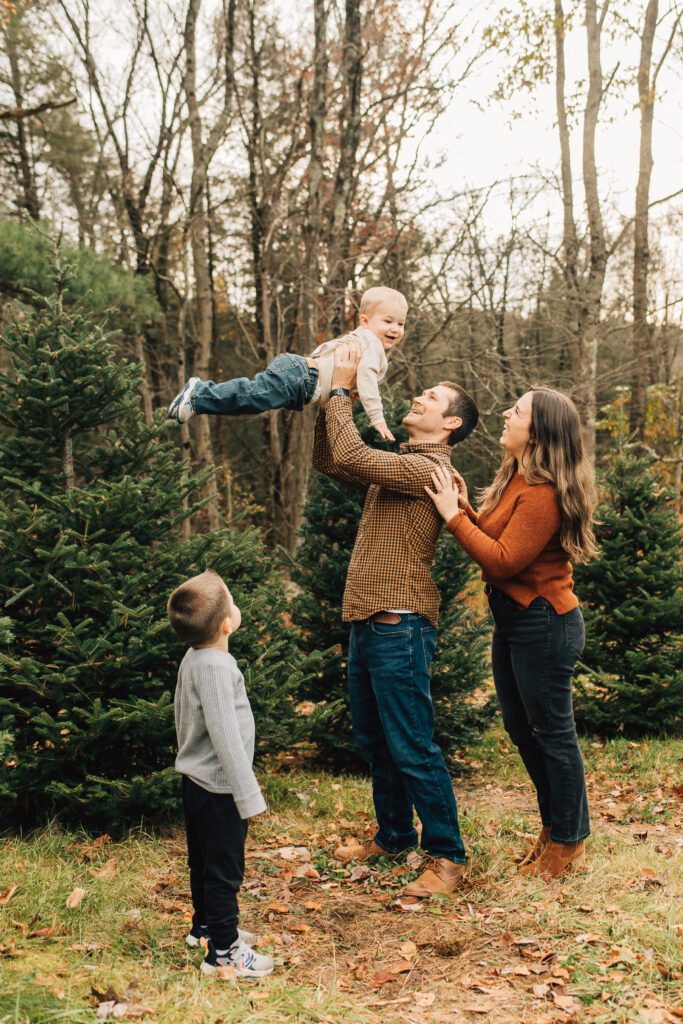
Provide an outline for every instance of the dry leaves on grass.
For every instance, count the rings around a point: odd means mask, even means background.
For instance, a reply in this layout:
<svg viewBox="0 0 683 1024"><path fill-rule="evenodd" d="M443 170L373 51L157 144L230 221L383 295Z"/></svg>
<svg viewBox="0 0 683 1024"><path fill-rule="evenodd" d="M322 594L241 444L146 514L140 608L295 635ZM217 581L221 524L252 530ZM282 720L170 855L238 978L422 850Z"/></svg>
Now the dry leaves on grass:
<svg viewBox="0 0 683 1024"><path fill-rule="evenodd" d="M93 867L88 869L88 873L93 877L99 880L111 880L115 878L117 871L117 863L115 858L109 858L102 867L98 868Z"/></svg>
<svg viewBox="0 0 683 1024"><path fill-rule="evenodd" d="M122 995L111 985L105 988L93 984L91 991L97 1003L96 1014L97 1019L138 1019L153 1012L151 1007L145 1004L141 995L138 982L133 978Z"/></svg>
<svg viewBox="0 0 683 1024"><path fill-rule="evenodd" d="M87 893L87 890L79 887L75 887L66 899L65 905L67 909L75 909L79 907Z"/></svg>
<svg viewBox="0 0 683 1024"><path fill-rule="evenodd" d="M8 903L19 889L19 884L12 884L10 888L0 893L0 905L4 905Z"/></svg>
<svg viewBox="0 0 683 1024"><path fill-rule="evenodd" d="M78 852L80 861L85 862L91 861L100 856L101 852L103 846L112 841L108 834L103 834L80 847Z"/></svg>
<svg viewBox="0 0 683 1024"><path fill-rule="evenodd" d="M52 927L45 927L40 929L28 931L26 935L26 939L48 939L54 936L56 932L56 929Z"/></svg>
<svg viewBox="0 0 683 1024"><path fill-rule="evenodd" d="M652 868L644 866L639 866L639 877L629 880L628 887L635 889L643 889L651 887L665 887L667 878L659 877Z"/></svg>

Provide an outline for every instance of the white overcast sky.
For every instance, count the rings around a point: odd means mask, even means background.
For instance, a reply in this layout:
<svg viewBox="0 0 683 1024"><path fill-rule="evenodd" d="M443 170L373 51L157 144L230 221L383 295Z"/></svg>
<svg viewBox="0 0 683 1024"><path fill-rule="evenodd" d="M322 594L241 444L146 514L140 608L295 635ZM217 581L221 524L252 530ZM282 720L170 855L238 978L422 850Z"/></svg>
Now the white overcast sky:
<svg viewBox="0 0 683 1024"><path fill-rule="evenodd" d="M533 95L524 94L504 103L490 98L506 60L498 53L483 61L464 83L427 145L427 152L444 156L444 165L434 171L435 180L443 190L469 186L483 186L498 179L533 174L535 169L551 173L559 169L559 147L555 117L554 82L538 86ZM601 193L607 197L607 204L627 216L632 213L638 168L639 114L634 71L632 87L621 95L613 90L606 103L597 138ZM651 189L651 201L683 189L683 33L679 30L676 49L672 50L660 76L653 139L654 164ZM575 91L577 82L587 77L585 28L578 22L566 39L567 95ZM620 75L638 64L639 44L620 39L613 43L606 39L603 49L603 72L606 80L618 60ZM577 215L581 215L581 130L574 130L572 144ZM501 200L489 211L489 218L505 230L507 203L501 190ZM503 4L496 0L479 19L480 25L490 22ZM657 208L659 216L674 205L683 209L683 196ZM655 50L660 55L664 41L664 24ZM645 0L627 5L633 10L645 10ZM536 3L545 10L552 6L550 0ZM668 11L668 0L662 0L660 10ZM543 205L552 206L552 199L546 198ZM514 7L514 0L508 0L507 7Z"/></svg>

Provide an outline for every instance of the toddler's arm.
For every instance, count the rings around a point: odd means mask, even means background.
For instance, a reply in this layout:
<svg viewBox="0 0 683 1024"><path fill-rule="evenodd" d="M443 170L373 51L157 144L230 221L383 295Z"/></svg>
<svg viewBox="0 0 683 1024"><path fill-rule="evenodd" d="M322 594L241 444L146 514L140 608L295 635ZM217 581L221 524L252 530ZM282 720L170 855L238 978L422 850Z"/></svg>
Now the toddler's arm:
<svg viewBox="0 0 683 1024"><path fill-rule="evenodd" d="M377 430L384 439L392 441L396 439L387 426L379 389L379 380L383 362L380 343L364 346L360 361L357 370L357 388L359 397L372 426Z"/></svg>

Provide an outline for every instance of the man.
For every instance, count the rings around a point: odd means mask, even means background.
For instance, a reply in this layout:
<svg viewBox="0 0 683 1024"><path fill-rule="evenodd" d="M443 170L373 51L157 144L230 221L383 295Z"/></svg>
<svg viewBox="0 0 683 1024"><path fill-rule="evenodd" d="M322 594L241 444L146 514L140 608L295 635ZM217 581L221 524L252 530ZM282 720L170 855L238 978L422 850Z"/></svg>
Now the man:
<svg viewBox="0 0 683 1024"><path fill-rule="evenodd" d="M354 737L371 766L377 832L370 843L341 846L334 855L343 862L400 852L417 844L418 838L413 822L413 806L422 822L421 844L428 856L422 875L407 887L406 894L425 897L453 891L466 878L466 861L453 787L440 749L433 739L433 717L429 672L436 641L439 595L430 574L441 524L439 513L425 492L436 464L450 467L451 446L467 437L478 421L478 411L471 397L458 385L443 381L415 398L403 422L410 438L398 454L373 450L364 444L353 422L351 394L354 388L358 352L346 345L336 351L331 396L316 422L313 461L315 469L368 490L347 576L342 613L343 620L351 622L348 679Z"/></svg>

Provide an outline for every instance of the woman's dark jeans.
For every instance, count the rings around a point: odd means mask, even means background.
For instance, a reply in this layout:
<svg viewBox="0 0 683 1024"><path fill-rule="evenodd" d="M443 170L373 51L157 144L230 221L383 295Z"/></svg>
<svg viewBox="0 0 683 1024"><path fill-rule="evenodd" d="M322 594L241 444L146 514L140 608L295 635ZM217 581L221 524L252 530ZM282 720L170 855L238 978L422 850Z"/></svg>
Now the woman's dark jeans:
<svg viewBox="0 0 683 1024"><path fill-rule="evenodd" d="M556 613L551 603L539 596L524 611L502 591L487 587L495 625L492 647L493 676L506 730L519 752L536 790L542 823L551 828L551 840L570 845L586 838L590 832L587 797L583 762L577 738L572 705L571 681L576 662L584 649L585 635L582 613L578 607L562 615Z"/></svg>

